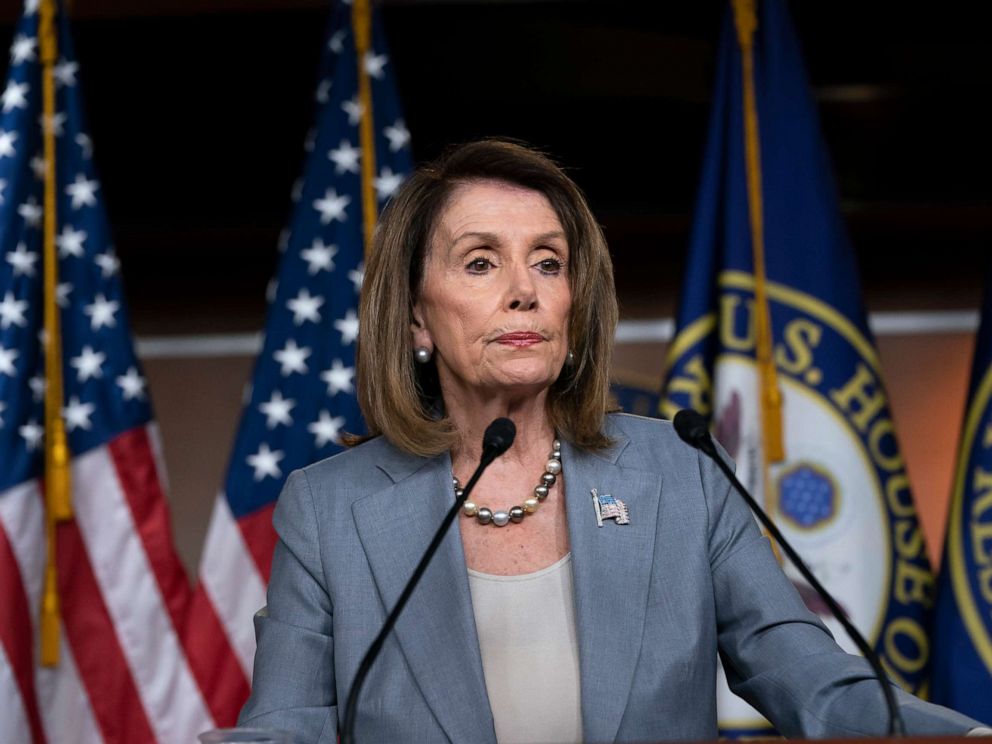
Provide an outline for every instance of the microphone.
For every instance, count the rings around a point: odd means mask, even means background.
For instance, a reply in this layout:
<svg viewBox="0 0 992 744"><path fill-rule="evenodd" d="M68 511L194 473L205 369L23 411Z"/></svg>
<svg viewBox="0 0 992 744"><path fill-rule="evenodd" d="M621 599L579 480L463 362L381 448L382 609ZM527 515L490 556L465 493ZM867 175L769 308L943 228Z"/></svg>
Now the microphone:
<svg viewBox="0 0 992 744"><path fill-rule="evenodd" d="M684 409L675 414L673 421L676 432L684 442L710 457L745 501L767 531L776 541L805 579L822 598L871 666L881 686L889 716L888 736L901 737L905 735L905 727L892 690L877 654L858 630L848 619L838 603L806 566L800 557L772 521L740 482L727 463L718 454L704 417L693 409Z"/></svg>
<svg viewBox="0 0 992 744"><path fill-rule="evenodd" d="M494 459L507 451L511 446L515 438L516 429L513 421L508 418L502 417L496 419L489 425L484 433L483 442L483 451L481 462L488 466Z"/></svg>
<svg viewBox="0 0 992 744"><path fill-rule="evenodd" d="M690 409L682 409L676 413L673 422L676 431L682 440L691 446L711 456L716 455L716 449L710 434L707 422L703 416L694 410Z"/></svg>
<svg viewBox="0 0 992 744"><path fill-rule="evenodd" d="M487 427L483 439L483 450L479 465L446 515L378 634L363 657L349 691L341 733L341 744L354 744L354 723L359 695L365 680L384 643L438 548L451 524L485 469L498 457L504 453L512 446L516 431L514 423L509 418L497 418Z"/></svg>

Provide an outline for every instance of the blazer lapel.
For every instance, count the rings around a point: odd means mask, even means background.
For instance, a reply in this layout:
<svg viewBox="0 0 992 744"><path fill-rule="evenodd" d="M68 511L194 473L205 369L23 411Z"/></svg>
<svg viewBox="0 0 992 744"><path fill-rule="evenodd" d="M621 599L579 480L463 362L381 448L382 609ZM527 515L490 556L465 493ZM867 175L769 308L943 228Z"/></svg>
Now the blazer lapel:
<svg viewBox="0 0 992 744"><path fill-rule="evenodd" d="M584 737L588 741L613 741L619 728L629 695L641 645L654 552L656 524L660 500L661 484L657 474L619 467L616 462L627 441L623 440L609 451L598 454L583 452L563 443L562 454L569 532L571 544L577 630L579 648ZM593 488L622 500L629 509L629 525L619 525L606 519L602 527L597 526L591 492Z"/></svg>
<svg viewBox="0 0 992 744"><path fill-rule="evenodd" d="M484 677L458 520L454 522L393 630L420 690L448 738L454 742L495 742L494 727ZM386 610L391 610L452 502L450 458L446 454L432 460L415 472L397 477L397 467L384 467L396 481L391 487L357 501L352 508L359 535Z"/></svg>

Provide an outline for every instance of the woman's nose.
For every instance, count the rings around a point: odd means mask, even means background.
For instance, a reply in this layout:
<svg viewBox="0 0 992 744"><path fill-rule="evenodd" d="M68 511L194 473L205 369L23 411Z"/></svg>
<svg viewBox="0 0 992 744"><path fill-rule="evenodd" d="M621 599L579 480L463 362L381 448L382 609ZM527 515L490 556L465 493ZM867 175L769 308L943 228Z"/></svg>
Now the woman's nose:
<svg viewBox="0 0 992 744"><path fill-rule="evenodd" d="M524 266L512 271L507 303L508 309L526 311L535 309L538 304L536 288L528 268Z"/></svg>

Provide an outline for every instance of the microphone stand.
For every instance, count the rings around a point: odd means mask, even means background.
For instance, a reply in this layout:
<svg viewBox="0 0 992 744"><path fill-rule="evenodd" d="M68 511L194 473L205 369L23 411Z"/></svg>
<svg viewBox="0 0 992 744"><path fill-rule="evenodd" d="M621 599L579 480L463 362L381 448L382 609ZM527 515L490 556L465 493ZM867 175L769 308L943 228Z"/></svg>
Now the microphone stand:
<svg viewBox="0 0 992 744"><path fill-rule="evenodd" d="M767 531L775 540L804 578L822 598L871 666L881 686L890 717L888 735L894 738L905 737L905 726L890 684L877 654L858 630L848 619L843 610L833 597L806 566L802 559L759 505L754 500L729 466L719 455L707 428L700 430L689 425L682 427L677 425L676 430L684 441L710 457L745 501ZM682 417L686 421L703 420L698 413L692 411L690 416Z"/></svg>
<svg viewBox="0 0 992 744"><path fill-rule="evenodd" d="M506 449L487 447L484 451L479 465L443 520L379 633L371 644L361 662L349 691L340 740L341 744L354 744L354 724L359 694L373 663L406 604L419 582L428 565L436 552L448 529L484 471L493 460Z"/></svg>

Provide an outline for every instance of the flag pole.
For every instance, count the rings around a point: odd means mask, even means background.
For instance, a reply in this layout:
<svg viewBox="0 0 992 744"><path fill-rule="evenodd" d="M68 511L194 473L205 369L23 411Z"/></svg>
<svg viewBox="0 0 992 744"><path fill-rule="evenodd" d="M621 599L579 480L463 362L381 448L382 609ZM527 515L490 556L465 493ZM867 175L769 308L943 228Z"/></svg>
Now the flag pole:
<svg viewBox="0 0 992 744"><path fill-rule="evenodd" d="M371 84L365 61L371 45L371 0L353 0L352 20L355 42L359 100L361 108L361 115L359 128L361 153L361 189L363 213L364 239L364 251L367 258L371 247L372 237L377 217L377 206L374 186L375 170L375 149Z"/></svg>
<svg viewBox="0 0 992 744"><path fill-rule="evenodd" d="M735 22L742 55L744 102L744 127L748 202L754 265L756 332L756 351L761 383L762 418L765 458L766 462L778 462L784 459L781 413L782 402L773 355L772 335L766 281L764 242L762 184L758 121L753 68L753 38L757 27L756 0L732 0Z"/></svg>
<svg viewBox="0 0 992 744"><path fill-rule="evenodd" d="M63 391L61 334L57 301L57 258L55 242L57 225L56 202L55 82L54 69L58 54L55 20L55 0L41 0L39 7L39 40L42 76L43 111L42 120L44 156L44 307L46 391L45 396L45 460L44 487L46 502L46 563L40 625L41 663L52 668L59 663L59 626L60 608L57 567L57 522L72 519L68 446L62 411Z"/></svg>
<svg viewBox="0 0 992 744"><path fill-rule="evenodd" d="M759 396L761 409L763 468L762 478L765 507L771 513L775 512L770 483L770 465L785 459L782 420L782 400L773 353L773 342L766 282L761 161L753 63L754 34L757 28L757 0L732 0L735 24L742 57L744 133L748 203L753 255L755 332L756 336L756 358L759 375Z"/></svg>

